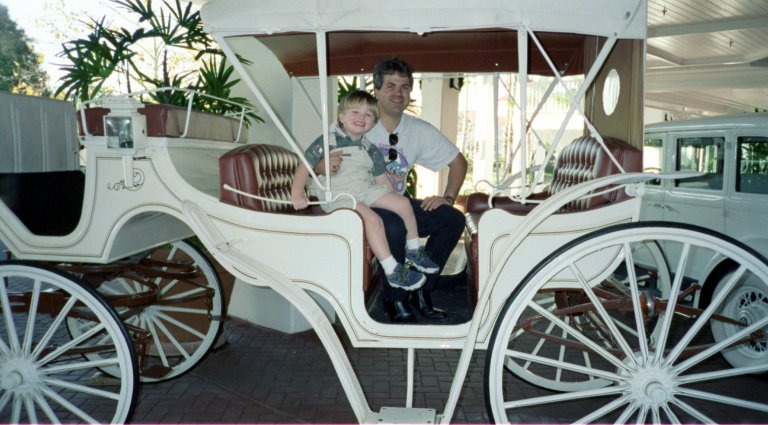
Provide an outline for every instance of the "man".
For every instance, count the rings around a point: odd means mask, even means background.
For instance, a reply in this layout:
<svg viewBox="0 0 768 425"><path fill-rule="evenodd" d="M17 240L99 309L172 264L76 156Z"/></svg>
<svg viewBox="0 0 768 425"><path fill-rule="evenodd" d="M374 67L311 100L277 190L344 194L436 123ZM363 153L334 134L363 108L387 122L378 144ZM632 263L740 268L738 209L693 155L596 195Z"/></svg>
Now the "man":
<svg viewBox="0 0 768 425"><path fill-rule="evenodd" d="M465 224L465 217L453 205L466 175L467 165L466 159L452 143L433 126L425 121L404 113L410 102L410 93L414 84L411 66L399 58L381 60L373 71L374 93L378 100L380 117L378 122L365 136L380 149L384 157L388 177L395 191L401 194L405 192L405 184L408 173L415 164L437 171L449 166L448 180L443 196L432 196L422 200L410 199L416 218L420 237L428 237L425 250L441 271L462 234ZM439 277L439 272L428 276L422 289L410 293L387 285L382 286L382 296L386 313L392 322L416 322L416 317L409 306L413 306L423 318L438 321L448 320L448 313L433 306L431 296ZM406 230L402 218L384 209L372 208L382 217L391 254L401 263L405 262ZM330 153L331 175L338 171L343 159L339 154ZM314 169L316 173L323 174L325 170L322 160Z"/></svg>

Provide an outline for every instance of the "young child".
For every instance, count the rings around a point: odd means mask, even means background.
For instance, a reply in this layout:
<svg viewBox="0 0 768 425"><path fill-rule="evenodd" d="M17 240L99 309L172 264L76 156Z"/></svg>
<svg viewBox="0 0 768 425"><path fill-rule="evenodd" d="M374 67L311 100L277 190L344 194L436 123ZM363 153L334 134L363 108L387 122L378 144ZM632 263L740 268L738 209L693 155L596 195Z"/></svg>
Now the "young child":
<svg viewBox="0 0 768 425"><path fill-rule="evenodd" d="M332 140L328 143L332 153L342 151L343 166L332 168L331 189L333 196L339 193L349 193L357 201L355 210L362 216L369 245L384 271L388 282L391 286L411 291L422 287L426 279L422 273L437 273L440 269L425 253L420 244L416 220L410 203L404 196L394 193L385 174L384 159L380 151L366 139L365 133L373 127L378 119L377 100L365 91L353 91L340 102L338 109L338 122L331 127ZM407 231L406 258L410 265L420 272L411 270L396 261L389 249L382 220L370 207L382 208L398 214L403 220ZM295 209L307 208L308 199L304 189L309 175L307 167L301 162L296 171L292 187L292 202ZM307 162L313 165L324 159L322 135L308 147L304 154ZM321 205L325 212L351 206L351 200L341 196L337 201ZM311 192L321 200L325 197L324 191L312 185ZM318 176L324 185L326 176Z"/></svg>

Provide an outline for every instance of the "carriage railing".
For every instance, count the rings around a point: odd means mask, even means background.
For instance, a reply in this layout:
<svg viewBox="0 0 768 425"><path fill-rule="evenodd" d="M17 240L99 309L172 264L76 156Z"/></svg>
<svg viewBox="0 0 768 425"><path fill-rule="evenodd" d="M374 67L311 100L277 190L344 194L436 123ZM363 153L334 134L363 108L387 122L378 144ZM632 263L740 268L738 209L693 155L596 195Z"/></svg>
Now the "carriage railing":
<svg viewBox="0 0 768 425"><path fill-rule="evenodd" d="M79 111L81 120L84 124L82 133L86 136L93 136L87 129L85 112L88 106L103 105L111 100L128 99L135 99L142 101L145 95L168 92L182 92L186 93L187 100L186 105L186 112L183 131L179 138L186 138L189 131L195 98L198 97L214 100L223 104L234 106L240 112L227 112L222 115L226 117L235 118L239 120L238 130L233 142L240 140L245 120L246 115L256 111L254 107L237 102L231 100L189 89L174 87L163 87L111 96L102 97L83 102Z"/></svg>

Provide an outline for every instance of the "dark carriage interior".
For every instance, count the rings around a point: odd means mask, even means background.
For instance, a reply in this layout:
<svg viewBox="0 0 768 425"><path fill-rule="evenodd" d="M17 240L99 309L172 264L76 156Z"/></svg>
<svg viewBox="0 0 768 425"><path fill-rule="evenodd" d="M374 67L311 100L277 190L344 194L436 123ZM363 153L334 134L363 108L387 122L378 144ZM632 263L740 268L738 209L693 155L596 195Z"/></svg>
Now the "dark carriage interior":
<svg viewBox="0 0 768 425"><path fill-rule="evenodd" d="M84 195L85 179L85 174L78 170L62 171L15 173L0 173L0 199L33 234L43 236L62 236L70 234L76 227L80 219Z"/></svg>

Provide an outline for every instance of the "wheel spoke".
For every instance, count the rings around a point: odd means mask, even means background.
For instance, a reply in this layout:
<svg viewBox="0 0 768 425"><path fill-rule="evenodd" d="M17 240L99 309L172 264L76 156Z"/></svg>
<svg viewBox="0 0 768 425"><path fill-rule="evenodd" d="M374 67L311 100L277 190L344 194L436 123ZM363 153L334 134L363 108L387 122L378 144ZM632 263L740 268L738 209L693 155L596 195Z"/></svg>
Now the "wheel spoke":
<svg viewBox="0 0 768 425"><path fill-rule="evenodd" d="M192 296L201 293L205 292L208 288L202 287L195 287L182 293L174 294L170 296L163 297L163 300L177 300Z"/></svg>
<svg viewBox="0 0 768 425"><path fill-rule="evenodd" d="M632 414L638 411L638 405L634 401L630 401L622 413L614 423L618 424L622 424L627 423Z"/></svg>
<svg viewBox="0 0 768 425"><path fill-rule="evenodd" d="M70 296L65 305L51 324L45 334L38 343L31 356L35 357L39 356L42 351L48 344L56 331L67 316L77 301L76 297Z"/></svg>
<svg viewBox="0 0 768 425"><path fill-rule="evenodd" d="M162 298L178 284L179 280L177 279L173 279L169 281L164 285L160 285L159 281L158 284L161 287L159 292L159 296Z"/></svg>
<svg viewBox="0 0 768 425"><path fill-rule="evenodd" d="M97 368L116 365L119 364L119 359L115 357L115 358L102 359L84 362L70 363L45 368L46 373L51 374L65 372L82 369Z"/></svg>
<svg viewBox="0 0 768 425"><path fill-rule="evenodd" d="M505 409L511 409L532 406L542 405L555 403L574 400L580 400L623 393L624 389L618 386L581 391L570 392L544 396L535 397L513 401L507 401L503 404Z"/></svg>
<svg viewBox="0 0 768 425"><path fill-rule="evenodd" d="M723 290L716 294L707 309L699 315L698 319L694 323L671 351L666 360L667 364L674 364L674 363L686 347L688 347L691 341L699 332L704 325L707 324L717 308L745 272L747 268L740 266L739 268L727 282Z"/></svg>
<svg viewBox="0 0 768 425"><path fill-rule="evenodd" d="M677 295L680 291L684 276L684 271L687 266L691 247L689 243L685 243L682 247L678 265L670 294L666 311L662 318L661 332L657 343L654 360L655 365L659 364L663 355L669 335L672 321L677 303Z"/></svg>
<svg viewBox="0 0 768 425"><path fill-rule="evenodd" d="M63 354L71 348L78 346L80 343L89 339L94 335L104 329L104 324L100 323L87 332L86 332L54 350L43 358L37 362L39 366L44 365Z"/></svg>
<svg viewBox="0 0 768 425"><path fill-rule="evenodd" d="M39 423L35 409L33 399L28 396L24 396L24 403L26 410L28 419L30 424L35 424Z"/></svg>
<svg viewBox="0 0 768 425"><path fill-rule="evenodd" d="M13 399L11 417L11 423L17 424L21 422L21 415L23 408L23 401L21 396L17 395Z"/></svg>
<svg viewBox="0 0 768 425"><path fill-rule="evenodd" d="M713 355L728 347L733 343L759 329L768 324L768 317L763 317L762 319L741 330L711 346L705 350L677 365L673 369L675 372L680 373L695 365Z"/></svg>
<svg viewBox="0 0 768 425"><path fill-rule="evenodd" d="M41 284L40 280L35 280L30 298L30 306L28 310L28 315L25 334L23 342L22 352L26 355L30 353L33 336L35 322L36 320Z"/></svg>
<svg viewBox="0 0 768 425"><path fill-rule="evenodd" d="M731 406L735 406L763 412L768 412L768 404L755 402L713 393L686 388L681 388L679 391L681 395Z"/></svg>
<svg viewBox="0 0 768 425"><path fill-rule="evenodd" d="M607 325L612 333L615 337L626 358L634 359L632 352L632 350L621 333L616 327L614 320L609 315L599 298L595 294L592 288L587 282L584 276L575 264L571 263L569 266L571 272L575 274L585 293L586 293L603 322ZM619 367L626 369L627 365L619 361Z"/></svg>
<svg viewBox="0 0 768 425"><path fill-rule="evenodd" d="M157 312L156 316L178 327L199 338L204 339L206 335L178 320L161 312Z"/></svg>
<svg viewBox="0 0 768 425"><path fill-rule="evenodd" d="M617 382L621 381L623 379L619 375L606 371L578 365L571 363L530 354L512 350L507 350L507 356L518 359L525 360L530 363L538 363L558 368L560 370L566 370L581 373L588 376L601 378Z"/></svg>
<svg viewBox="0 0 768 425"><path fill-rule="evenodd" d="M188 313L193 314L208 315L209 313L207 309L189 308L170 306L162 306L162 310L167 312Z"/></svg>
<svg viewBox="0 0 768 425"><path fill-rule="evenodd" d="M185 359L190 360L191 356L183 347L168 329L160 320L156 319L153 320L157 327L161 329L166 337L172 344L182 355Z"/></svg>
<svg viewBox="0 0 768 425"><path fill-rule="evenodd" d="M159 335L153 321L151 319L147 319L146 321L148 329L150 330L152 337L154 343L162 362L163 366L170 367L165 351L159 338Z"/></svg>
<svg viewBox="0 0 768 425"><path fill-rule="evenodd" d="M664 412L669 419L666 423L676 424L680 424L681 422L677 416L672 410L669 405L670 404L664 403L661 407Z"/></svg>
<svg viewBox="0 0 768 425"><path fill-rule="evenodd" d="M715 421L697 409L677 397L675 397L673 402L685 412L695 418L698 423L705 424L713 424L717 422Z"/></svg>
<svg viewBox="0 0 768 425"><path fill-rule="evenodd" d="M530 302L528 306L561 328L566 330L578 340L619 368L626 369L626 366L618 359L577 330L568 325L555 315L550 313L536 304L535 302Z"/></svg>
<svg viewBox="0 0 768 425"><path fill-rule="evenodd" d="M99 421L93 418L85 412L49 388L44 386L41 390L46 396L54 401L78 417L84 422L91 424L99 424Z"/></svg>
<svg viewBox="0 0 768 425"><path fill-rule="evenodd" d="M745 375L758 374L768 371L768 364L753 365L755 366L733 368L710 372L700 373L688 375L683 375L678 377L678 381L681 383L686 384L697 382L701 382L732 377Z"/></svg>
<svg viewBox="0 0 768 425"><path fill-rule="evenodd" d="M18 337L16 331L9 299L7 289L7 285L5 284L0 285L0 307L2 307L4 317L8 336L8 344L7 348L3 347L5 352L11 351L16 352L20 349ZM6 283L7 279L3 279Z"/></svg>
<svg viewBox="0 0 768 425"><path fill-rule="evenodd" d="M35 392L34 397L37 404L40 408L45 414L49 422L53 424L60 423L62 421L58 418L48 402L39 392Z"/></svg>
<svg viewBox="0 0 768 425"><path fill-rule="evenodd" d="M12 395L13 394L9 391L5 391L1 396L0 394L0 412L2 412L5 408L11 399Z"/></svg>
<svg viewBox="0 0 768 425"><path fill-rule="evenodd" d="M627 241L623 246L625 254L625 264L627 271L629 280L629 284L633 306L634 316L638 339L638 343L643 364L647 364L649 357L648 341L646 336L645 323L642 313L642 309L639 304L640 302L640 296L638 287L638 283L635 271L635 264L631 248Z"/></svg>
<svg viewBox="0 0 768 425"><path fill-rule="evenodd" d="M64 388L81 393L114 400L120 400L120 393L111 392L79 384L57 379L45 378L44 382L50 386Z"/></svg>
<svg viewBox="0 0 768 425"><path fill-rule="evenodd" d="M630 399L628 394L609 403L597 410L588 415L581 418L575 421L575 423L582 424L591 423L598 420L608 414L618 409L623 405L628 404Z"/></svg>

